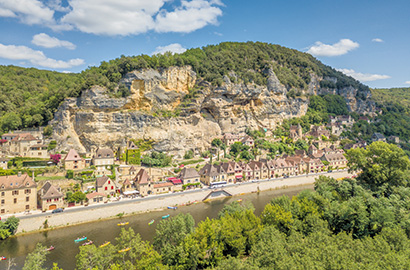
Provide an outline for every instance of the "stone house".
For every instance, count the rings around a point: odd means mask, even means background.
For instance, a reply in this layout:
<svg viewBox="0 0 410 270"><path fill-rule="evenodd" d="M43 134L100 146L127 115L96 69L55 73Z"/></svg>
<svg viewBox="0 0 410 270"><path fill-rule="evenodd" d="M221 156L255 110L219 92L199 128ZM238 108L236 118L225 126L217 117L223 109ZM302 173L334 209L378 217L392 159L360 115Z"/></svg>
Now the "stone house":
<svg viewBox="0 0 410 270"><path fill-rule="evenodd" d="M184 167L181 171L178 176L178 178L182 180L183 184L198 183L200 183L200 176L196 169Z"/></svg>
<svg viewBox="0 0 410 270"><path fill-rule="evenodd" d="M236 142L242 141L240 140L247 134L243 133L235 134L229 133L225 133L222 139L223 143L227 145L228 147Z"/></svg>
<svg viewBox="0 0 410 270"><path fill-rule="evenodd" d="M133 181L136 188L141 196L145 196L151 194L152 194L151 180L150 177L145 169L140 169L138 173L136 175Z"/></svg>
<svg viewBox="0 0 410 270"><path fill-rule="evenodd" d="M254 145L254 139L251 137L247 135L245 136L239 141L242 142L243 145L248 145L246 146L253 147Z"/></svg>
<svg viewBox="0 0 410 270"><path fill-rule="evenodd" d="M232 163L228 162L224 162L226 163L221 163L220 166L222 166L223 170L225 171L227 175L227 180L226 178L227 183L234 183L236 182L235 173L235 169Z"/></svg>
<svg viewBox="0 0 410 270"><path fill-rule="evenodd" d="M374 133L371 138L371 139L373 142L377 141L381 141L386 142L386 138L380 133Z"/></svg>
<svg viewBox="0 0 410 270"><path fill-rule="evenodd" d="M183 181L179 178L174 177L170 177L169 179L168 177L168 182L171 182L173 185L173 190L174 192L178 191L182 191L183 189L183 185L184 185ZM186 189L193 189L197 186L186 186ZM196 183L200 183L199 180L199 173L198 175L198 182ZM200 187L199 185L198 187Z"/></svg>
<svg viewBox="0 0 410 270"><path fill-rule="evenodd" d="M12 214L26 211L35 210L37 209L37 185L32 177L30 177L26 174L20 174L16 175L0 176L0 214Z"/></svg>
<svg viewBox="0 0 410 270"><path fill-rule="evenodd" d="M93 157L92 162L95 167L96 165L96 174L99 175L103 174L106 175L111 175L111 168L114 164L115 157L114 156L114 152L110 149L98 149Z"/></svg>
<svg viewBox="0 0 410 270"><path fill-rule="evenodd" d="M63 160L63 162L65 170L81 170L85 168L85 161L74 149L70 149L68 153Z"/></svg>
<svg viewBox="0 0 410 270"><path fill-rule="evenodd" d="M253 169L248 165L250 164L244 163L241 164L243 175L243 181L249 181L253 179L254 179Z"/></svg>
<svg viewBox="0 0 410 270"><path fill-rule="evenodd" d="M392 142L396 144L400 143L400 138L398 136L394 136L392 135L387 138L388 140L388 141Z"/></svg>
<svg viewBox="0 0 410 270"><path fill-rule="evenodd" d="M96 192L85 194L89 205L101 203L104 203L108 201L107 195L103 193Z"/></svg>
<svg viewBox="0 0 410 270"><path fill-rule="evenodd" d="M43 147L37 147L35 148L40 148L40 151L30 151L30 147L35 145L39 145L41 142L41 140L39 140L29 133L19 133L17 134L13 134L17 136L12 136L9 134L5 134L7 135L3 137L5 138L12 138L12 139L8 141L8 149L9 153L16 156L27 157L39 157L39 153L41 153L40 157L45 156L48 158L47 154L43 154Z"/></svg>
<svg viewBox="0 0 410 270"><path fill-rule="evenodd" d="M172 192L174 191L174 184L171 182L161 182L153 184L153 193L156 194L160 194Z"/></svg>
<svg viewBox="0 0 410 270"><path fill-rule="evenodd" d="M318 126L312 125L310 130L309 135L314 137L317 138L322 138L320 137L324 136L328 138L330 137L330 133L329 130L325 129L327 128L323 126Z"/></svg>
<svg viewBox="0 0 410 270"><path fill-rule="evenodd" d="M123 183L121 189L122 194L128 197L131 196L129 197L135 196L139 193L136 189L133 183L133 182L128 179L126 179Z"/></svg>
<svg viewBox="0 0 410 270"><path fill-rule="evenodd" d="M200 177L200 181L206 185L215 185L222 184L226 183L227 179L227 175L222 166L219 166L210 164L206 164L199 172Z"/></svg>
<svg viewBox="0 0 410 270"><path fill-rule="evenodd" d="M334 154L324 154L321 159L322 161L326 161L330 164L328 166L333 168L336 169L341 168L345 168L347 165L347 160L345 156L341 153L336 153Z"/></svg>
<svg viewBox="0 0 410 270"><path fill-rule="evenodd" d="M43 144L36 144L30 146L27 153L27 157L40 158L46 159L50 157L48 153L48 146Z"/></svg>
<svg viewBox="0 0 410 270"><path fill-rule="evenodd" d="M53 210L57 208L61 208L65 205L64 199L64 195L61 191L60 187L59 187L52 185L48 180L38 192L38 204L41 208L44 211L49 210Z"/></svg>
<svg viewBox="0 0 410 270"><path fill-rule="evenodd" d="M0 168L4 170L8 169L8 162L11 160L8 158L4 157L0 157Z"/></svg>
<svg viewBox="0 0 410 270"><path fill-rule="evenodd" d="M104 176L96 178L96 192L97 192L112 196L116 194L116 187L114 181L105 175Z"/></svg>

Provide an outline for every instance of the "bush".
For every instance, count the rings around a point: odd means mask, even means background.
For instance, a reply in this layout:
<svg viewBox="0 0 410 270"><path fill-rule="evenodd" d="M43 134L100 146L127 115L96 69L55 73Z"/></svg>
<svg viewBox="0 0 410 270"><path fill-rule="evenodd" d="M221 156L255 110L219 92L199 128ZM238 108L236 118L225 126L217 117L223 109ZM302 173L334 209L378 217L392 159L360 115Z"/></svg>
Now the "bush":
<svg viewBox="0 0 410 270"><path fill-rule="evenodd" d="M66 175L65 177L69 179L73 179L74 178L74 174L73 170L67 170Z"/></svg>

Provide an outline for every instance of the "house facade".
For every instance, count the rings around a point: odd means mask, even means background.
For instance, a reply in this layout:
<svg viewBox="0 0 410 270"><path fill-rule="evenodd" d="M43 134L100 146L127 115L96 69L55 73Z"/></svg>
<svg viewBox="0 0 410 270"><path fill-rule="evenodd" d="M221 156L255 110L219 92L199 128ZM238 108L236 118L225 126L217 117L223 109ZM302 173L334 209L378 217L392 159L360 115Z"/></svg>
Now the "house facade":
<svg viewBox="0 0 410 270"><path fill-rule="evenodd" d="M65 170L81 170L85 168L86 164L84 159L78 154L76 150L72 149L70 149L68 153L65 157L63 161L64 166Z"/></svg>
<svg viewBox="0 0 410 270"><path fill-rule="evenodd" d="M36 191L37 185L34 181L34 179L26 174L19 174L18 175L0 176L0 214L12 214L26 211L35 210L37 209L37 193Z"/></svg>
<svg viewBox="0 0 410 270"><path fill-rule="evenodd" d="M53 210L57 208L62 208L65 204L64 200L64 196L59 187L52 185L48 180L38 192L38 204L41 208L44 211L49 210Z"/></svg>
<svg viewBox="0 0 410 270"><path fill-rule="evenodd" d="M108 196L108 195L112 196L115 195L116 191L116 186L113 180L105 175L101 177L98 177L96 180L96 192L102 193Z"/></svg>

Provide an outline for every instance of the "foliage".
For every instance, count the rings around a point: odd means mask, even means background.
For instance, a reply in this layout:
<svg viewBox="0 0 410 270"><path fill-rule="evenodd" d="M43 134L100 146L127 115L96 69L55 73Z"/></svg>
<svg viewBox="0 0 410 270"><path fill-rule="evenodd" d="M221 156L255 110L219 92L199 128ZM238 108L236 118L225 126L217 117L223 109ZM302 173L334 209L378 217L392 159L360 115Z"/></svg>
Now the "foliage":
<svg viewBox="0 0 410 270"><path fill-rule="evenodd" d="M361 148L348 150L346 155L348 162L351 171L361 171L357 179L362 184L366 187L374 191L383 188L389 188L396 186L407 186L408 182L408 175L410 166L410 162L408 157L403 150L393 144L389 144L384 142L374 142L365 149Z"/></svg>
<svg viewBox="0 0 410 270"><path fill-rule="evenodd" d="M58 164L59 163L61 159L61 155L59 154L50 154L50 159L54 164Z"/></svg>
<svg viewBox="0 0 410 270"><path fill-rule="evenodd" d="M67 170L66 175L65 177L69 179L73 179L74 175L74 171L72 170Z"/></svg>
<svg viewBox="0 0 410 270"><path fill-rule="evenodd" d="M192 150L187 150L189 151L186 151L184 155L184 159L192 159L194 156L194 154Z"/></svg>
<svg viewBox="0 0 410 270"><path fill-rule="evenodd" d="M144 155L142 159L142 163L148 166L153 167L165 167L170 165L172 160L172 157L167 155L166 153L162 153L153 151L150 155Z"/></svg>
<svg viewBox="0 0 410 270"><path fill-rule="evenodd" d="M55 149L57 145L57 142L54 140L50 141L50 142L48 146L47 150L50 151Z"/></svg>
<svg viewBox="0 0 410 270"><path fill-rule="evenodd" d="M44 128L43 133L43 135L46 137L50 137L52 135L53 131L53 127L49 125L48 125Z"/></svg>
<svg viewBox="0 0 410 270"><path fill-rule="evenodd" d="M84 201L87 199L85 194L84 193L80 191L77 191L73 193L71 192L67 192L66 194L66 198L65 198L67 202L72 203L76 202L77 203Z"/></svg>
<svg viewBox="0 0 410 270"><path fill-rule="evenodd" d="M37 243L36 247L34 251L28 254L23 267L22 269L25 270L44 270L47 268L43 268L43 264L44 264L46 260L46 255L50 252L46 250L46 248L41 243Z"/></svg>

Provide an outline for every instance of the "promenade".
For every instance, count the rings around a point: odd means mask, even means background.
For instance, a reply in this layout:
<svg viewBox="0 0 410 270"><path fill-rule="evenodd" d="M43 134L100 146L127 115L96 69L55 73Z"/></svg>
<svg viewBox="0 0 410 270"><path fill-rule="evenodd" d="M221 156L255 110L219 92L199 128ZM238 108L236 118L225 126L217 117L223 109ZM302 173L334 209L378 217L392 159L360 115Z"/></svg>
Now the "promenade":
<svg viewBox="0 0 410 270"><path fill-rule="evenodd" d="M214 189L204 188L195 190L178 193L174 193L148 196L144 198L130 199L125 199L118 201L105 204L66 208L63 213L53 214L50 211L45 213L34 213L30 215L17 215L20 219L20 224L17 233L24 233L36 231L44 229L45 221L49 228L54 228L96 221L115 217L119 214L124 213L124 215L141 213L151 211L160 211L168 206L181 205L191 202L197 201L201 201ZM279 189L293 186L310 185L314 183L316 178L320 175L330 176L334 178L350 177L352 175L345 171L326 173L311 175L304 175L268 180L264 180L228 185L222 188L234 196L245 193L249 193L273 189Z"/></svg>

